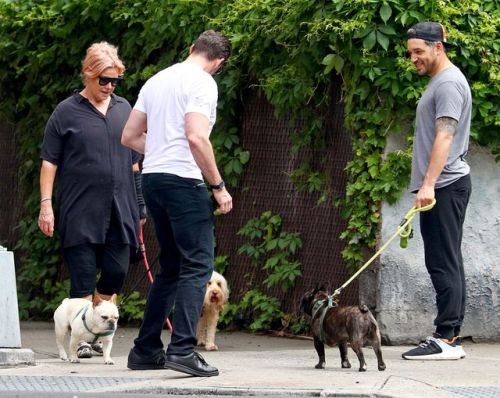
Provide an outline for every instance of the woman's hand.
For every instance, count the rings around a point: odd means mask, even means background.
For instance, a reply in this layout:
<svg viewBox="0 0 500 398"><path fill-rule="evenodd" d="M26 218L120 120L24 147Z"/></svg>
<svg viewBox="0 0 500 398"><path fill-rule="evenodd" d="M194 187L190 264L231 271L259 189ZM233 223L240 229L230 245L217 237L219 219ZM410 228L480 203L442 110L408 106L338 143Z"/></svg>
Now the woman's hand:
<svg viewBox="0 0 500 398"><path fill-rule="evenodd" d="M51 202L47 201L48 202L42 202L41 204L38 222L39 229L47 236L52 237L54 232L54 224L55 220Z"/></svg>

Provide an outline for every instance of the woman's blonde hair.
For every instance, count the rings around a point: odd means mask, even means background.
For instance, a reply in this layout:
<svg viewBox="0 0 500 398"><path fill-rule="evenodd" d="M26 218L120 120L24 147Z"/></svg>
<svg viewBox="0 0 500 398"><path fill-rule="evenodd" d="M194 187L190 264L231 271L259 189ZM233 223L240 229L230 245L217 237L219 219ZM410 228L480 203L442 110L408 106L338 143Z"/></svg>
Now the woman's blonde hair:
<svg viewBox="0 0 500 398"><path fill-rule="evenodd" d="M86 51L86 55L82 62L82 71L81 73L83 82L85 83L86 78L94 78L100 75L106 68L116 68L121 76L125 71L125 67L124 65L118 56L118 48L104 41L102 42L92 44Z"/></svg>

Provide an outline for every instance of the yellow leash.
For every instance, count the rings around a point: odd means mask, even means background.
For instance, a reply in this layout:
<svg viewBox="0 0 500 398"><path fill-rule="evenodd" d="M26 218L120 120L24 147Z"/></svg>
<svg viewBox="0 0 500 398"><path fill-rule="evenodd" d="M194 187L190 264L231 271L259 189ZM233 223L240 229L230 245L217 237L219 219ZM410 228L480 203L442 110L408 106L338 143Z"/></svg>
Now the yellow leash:
<svg viewBox="0 0 500 398"><path fill-rule="evenodd" d="M340 295L341 291L346 287L374 261L388 246L397 236L400 236L400 245L402 248L406 248L408 244L408 240L411 236L412 230L411 222L418 212L427 211L433 208L437 200L433 199L432 203L426 206L418 208L412 207L405 216L398 227L396 232L354 275L339 288L335 290L332 296L335 298Z"/></svg>

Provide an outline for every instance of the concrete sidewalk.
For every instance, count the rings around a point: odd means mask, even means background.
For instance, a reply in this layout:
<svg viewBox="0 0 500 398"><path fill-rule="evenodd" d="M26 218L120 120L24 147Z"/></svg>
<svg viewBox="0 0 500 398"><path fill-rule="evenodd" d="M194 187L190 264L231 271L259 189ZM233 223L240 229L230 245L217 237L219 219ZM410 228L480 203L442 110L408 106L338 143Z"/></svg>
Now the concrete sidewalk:
<svg viewBox="0 0 500 398"><path fill-rule="evenodd" d="M365 397L423 397L427 398L500 397L500 344L464 341L465 359L456 361L405 361L400 356L409 347L397 346L383 346L383 352L387 370L383 372L378 371L375 355L369 346L364 349L368 370L363 373L358 372L358 362L353 350L348 350L352 369L341 369L338 348L328 348L326 352L326 369L318 370L314 368L317 358L312 341L308 340L255 335L241 332L220 333L216 336L219 352L207 352L201 351L207 362L219 368L221 376L208 378L196 378L168 370L142 371L130 371L126 366L128 352L137 333L137 328L119 328L115 336L112 355L116 365L104 365L101 357L86 358L79 364L72 364L58 360L52 323L27 322L21 324L21 331L23 348L30 348L35 352L36 366L8 368L0 368L0 397L3 391L44 391L93 392L151 393L203 395L230 395L235 396L275 395ZM168 332L164 331L164 337L168 340Z"/></svg>

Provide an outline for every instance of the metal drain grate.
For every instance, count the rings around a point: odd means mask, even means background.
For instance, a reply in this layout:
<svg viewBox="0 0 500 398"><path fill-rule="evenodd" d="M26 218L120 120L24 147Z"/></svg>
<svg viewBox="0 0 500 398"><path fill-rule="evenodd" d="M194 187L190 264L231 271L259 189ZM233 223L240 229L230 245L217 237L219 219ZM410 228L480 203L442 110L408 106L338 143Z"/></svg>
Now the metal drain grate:
<svg viewBox="0 0 500 398"><path fill-rule="evenodd" d="M0 376L0 391L28 391L51 392L85 392L100 388L114 386L144 380L148 380L143 378L98 377L62 376Z"/></svg>
<svg viewBox="0 0 500 398"><path fill-rule="evenodd" d="M469 398L500 398L500 387L493 387L479 386L477 387L441 387L441 389Z"/></svg>

